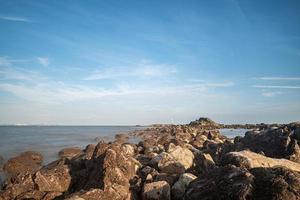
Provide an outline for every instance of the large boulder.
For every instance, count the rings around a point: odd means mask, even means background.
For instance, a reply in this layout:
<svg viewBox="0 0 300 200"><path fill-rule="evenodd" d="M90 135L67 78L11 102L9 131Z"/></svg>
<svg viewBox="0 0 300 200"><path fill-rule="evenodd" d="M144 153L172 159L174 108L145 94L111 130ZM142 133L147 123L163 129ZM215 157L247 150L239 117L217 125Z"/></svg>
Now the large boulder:
<svg viewBox="0 0 300 200"><path fill-rule="evenodd" d="M267 129L263 130L258 130L248 131L243 138L239 138L239 140L235 140L235 145L241 150L249 149L250 150L257 153L262 153L269 157L278 158L283 158L292 159L293 161L300 162L300 149L298 145L299 139L297 142L297 128L290 124L291 125L286 125L279 127L271 127Z"/></svg>
<svg viewBox="0 0 300 200"><path fill-rule="evenodd" d="M74 157L83 153L83 151L78 147L68 147L70 148L65 148L59 151L59 156L62 158L66 158L70 159Z"/></svg>
<svg viewBox="0 0 300 200"><path fill-rule="evenodd" d="M13 175L20 173L25 173L30 172L28 173L33 173L39 169L40 169L43 161L43 157L40 153L32 151L28 151L23 153L22 153L19 155L10 159L4 164L3 169L7 172Z"/></svg>
<svg viewBox="0 0 300 200"><path fill-rule="evenodd" d="M183 198L187 187L190 183L192 181L197 178L196 176L190 173L185 173L181 175L178 180L172 187L171 191L172 197L173 200L182 200Z"/></svg>
<svg viewBox="0 0 300 200"><path fill-rule="evenodd" d="M292 200L296 200L300 199L300 174L285 168L279 167L273 168L255 168L251 169L251 173L255 176L253 195L253 199L265 200L286 199Z"/></svg>
<svg viewBox="0 0 300 200"><path fill-rule="evenodd" d="M231 152L227 154L223 157L222 164L224 165L229 164L233 164L237 166L244 167L248 168L248 169L252 168L263 167L269 167L282 166L295 171L300 171L300 164L286 159L278 159L267 157L263 155L255 153L250 151L244 150L245 151L235 152Z"/></svg>
<svg viewBox="0 0 300 200"><path fill-rule="evenodd" d="M172 174L180 174L184 173L187 169L191 168L193 164L194 156L192 152L189 149L180 147L181 146L174 146L176 147L169 148L168 153L165 153L158 163L158 168L159 168L161 172Z"/></svg>
<svg viewBox="0 0 300 200"><path fill-rule="evenodd" d="M190 171L196 175L198 175L197 176L201 174L206 173L210 170L214 169L216 166L216 165L213 159L210 154L206 153L198 152L193 154L195 155L195 156L194 163L194 164Z"/></svg>
<svg viewBox="0 0 300 200"><path fill-rule="evenodd" d="M19 174L7 180L5 183L2 191L0 191L0 199L3 200L7 200L14 199L18 196L28 191L34 190L35 186L34 181L33 183L33 178L32 174Z"/></svg>
<svg viewBox="0 0 300 200"><path fill-rule="evenodd" d="M206 200L217 200L215 199L224 200L230 199L233 200L243 200L250 199L251 195L253 179L253 175L245 169L229 165L228 166L217 168L207 173L202 175L190 183L186 191L185 196L185 200L199 200L197 199Z"/></svg>
<svg viewBox="0 0 300 200"><path fill-rule="evenodd" d="M68 190L71 184L71 176L69 167L61 162L53 162L46 166L42 169L38 171L35 175L34 181L39 191L50 192L64 192Z"/></svg>
<svg viewBox="0 0 300 200"><path fill-rule="evenodd" d="M143 200L170 200L170 188L169 184L165 181L158 181L156 182L148 183L144 185L143 194Z"/></svg>

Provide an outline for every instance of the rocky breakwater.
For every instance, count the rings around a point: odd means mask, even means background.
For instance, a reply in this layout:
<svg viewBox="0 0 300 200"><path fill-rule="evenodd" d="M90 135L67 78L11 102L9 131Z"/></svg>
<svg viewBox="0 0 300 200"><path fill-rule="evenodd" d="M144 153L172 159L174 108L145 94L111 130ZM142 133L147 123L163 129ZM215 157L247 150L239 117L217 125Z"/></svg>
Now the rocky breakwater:
<svg viewBox="0 0 300 200"><path fill-rule="evenodd" d="M132 133L143 138L138 144L131 144L117 137L115 141L110 143L101 142L96 145L88 145L83 151L77 148L71 149L65 149L60 152L60 159L43 167L39 165L32 170L19 170L6 180L3 189L0 193L0 199L53 199L86 200L102 199L117 200L155 200L232 199L244 200L261 199L300 199L300 164L297 158L298 152L299 132L300 124L294 123L276 127L272 126L265 126L249 132L243 137L238 137L233 141L220 134L216 129L217 123L204 119L205 123L193 123L185 125L162 125ZM35 161L24 163L21 158L20 162L27 166L31 166ZM257 142L255 147L254 138Z"/></svg>

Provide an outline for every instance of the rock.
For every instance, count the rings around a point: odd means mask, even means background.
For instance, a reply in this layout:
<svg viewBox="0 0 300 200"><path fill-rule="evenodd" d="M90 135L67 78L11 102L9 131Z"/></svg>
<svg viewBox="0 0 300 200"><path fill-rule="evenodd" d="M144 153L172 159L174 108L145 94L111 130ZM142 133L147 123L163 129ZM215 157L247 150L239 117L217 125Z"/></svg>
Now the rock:
<svg viewBox="0 0 300 200"><path fill-rule="evenodd" d="M210 170L214 169L216 166L214 161L210 155L211 154L199 152L195 154L194 164L191 170L194 174L199 175L205 173L206 173Z"/></svg>
<svg viewBox="0 0 300 200"><path fill-rule="evenodd" d="M253 179L254 179L253 175L245 169L229 165L224 167L217 168L202 175L190 183L186 191L185 196L185 200L199 200L197 199L210 200L220 199L243 200L250 199L251 197Z"/></svg>
<svg viewBox="0 0 300 200"><path fill-rule="evenodd" d="M90 160L92 158L93 154L94 150L95 152L96 145L92 144L90 144L86 146L84 150L85 155L85 159Z"/></svg>
<svg viewBox="0 0 300 200"><path fill-rule="evenodd" d="M70 186L71 182L71 178L70 171L68 166L61 163L53 162L46 166L40 170L35 174L34 182L35 182L39 191L50 192L64 192L68 190Z"/></svg>
<svg viewBox="0 0 300 200"><path fill-rule="evenodd" d="M208 118L200 117L202 118L200 118L197 120L190 122L189 126L190 125L191 126L195 126L209 128L219 128L217 127L221 126L212 120Z"/></svg>
<svg viewBox="0 0 300 200"><path fill-rule="evenodd" d="M16 174L21 173L25 173L30 172L28 173L33 173L39 169L40 169L43 161L43 157L40 153L32 151L28 151L23 153L22 153L19 155L10 159L5 163L3 167L4 171L5 171L13 175Z"/></svg>
<svg viewBox="0 0 300 200"><path fill-rule="evenodd" d="M300 164L286 159L278 159L267 157L263 155L248 151L244 150L246 151L235 152L231 152L224 156L222 163L222 165L233 164L239 167L245 167L249 169L253 168L262 167L269 167L282 166L288 168L288 169L300 172Z"/></svg>
<svg viewBox="0 0 300 200"><path fill-rule="evenodd" d="M162 172L172 174L181 174L183 173L193 165L193 161L194 157L193 153L188 149L180 147L181 146L177 146L173 148L172 148L167 152L169 153L164 154L158 163L158 167L161 171Z"/></svg>
<svg viewBox="0 0 300 200"><path fill-rule="evenodd" d="M154 181L164 181L169 182L167 183L171 186L175 184L174 183L178 180L178 175L176 174L171 174L163 173L159 173L161 174L157 174L155 177Z"/></svg>
<svg viewBox="0 0 300 200"><path fill-rule="evenodd" d="M134 156L135 154L135 149L133 145L131 144L123 144L121 147L122 151L129 156Z"/></svg>
<svg viewBox="0 0 300 200"><path fill-rule="evenodd" d="M192 181L197 178L196 176L190 173L185 173L181 175L178 180L172 187L171 191L172 197L173 200L182 200L183 198L187 187L190 183Z"/></svg>
<svg viewBox="0 0 300 200"><path fill-rule="evenodd" d="M298 139L298 144L300 141L300 127L297 127L294 131L294 136L297 141Z"/></svg>
<svg viewBox="0 0 300 200"><path fill-rule="evenodd" d="M248 149L256 153L263 152L266 156L274 158L288 158L293 155L293 160L300 163L300 152L295 152L295 150L299 150L298 144L295 138L295 132L293 125L286 125L276 129L268 129L260 131L250 131L246 132L245 136L235 143L236 147L237 146L241 148L237 150L244 150Z"/></svg>
<svg viewBox="0 0 300 200"><path fill-rule="evenodd" d="M62 158L66 158L70 159L74 157L83 153L81 149L77 147L72 147L70 148L65 148L59 151L59 156Z"/></svg>
<svg viewBox="0 0 300 200"><path fill-rule="evenodd" d="M169 184L165 181L157 181L159 182L154 182L145 184L143 190L143 200L170 200L170 188Z"/></svg>
<svg viewBox="0 0 300 200"><path fill-rule="evenodd" d="M253 199L267 200L272 199L291 199L295 200L300 198L300 174L296 172L280 167L276 167L274 168L255 168L251 169L251 173L255 176L254 183Z"/></svg>
<svg viewBox="0 0 300 200"><path fill-rule="evenodd" d="M6 183L5 183L2 191L0 191L0 199L7 200L14 199L18 196L28 191L34 190L34 184L32 174L26 174L22 173L24 174L19 174L13 177L6 181Z"/></svg>

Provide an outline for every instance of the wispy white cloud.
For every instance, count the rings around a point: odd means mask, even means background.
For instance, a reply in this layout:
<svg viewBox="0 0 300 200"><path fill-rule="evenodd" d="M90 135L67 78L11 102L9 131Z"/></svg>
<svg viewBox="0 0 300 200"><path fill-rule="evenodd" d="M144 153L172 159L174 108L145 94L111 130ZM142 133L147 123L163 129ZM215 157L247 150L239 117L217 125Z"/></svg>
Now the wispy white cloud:
<svg viewBox="0 0 300 200"><path fill-rule="evenodd" d="M254 88L258 88L273 89L300 89L300 86L286 85L253 85Z"/></svg>
<svg viewBox="0 0 300 200"><path fill-rule="evenodd" d="M0 16L0 19L3 20L11 21L20 22L30 22L32 21L28 19L28 18L16 16Z"/></svg>
<svg viewBox="0 0 300 200"><path fill-rule="evenodd" d="M3 66L8 66L12 63L11 62L7 57L0 57L0 64L1 68Z"/></svg>
<svg viewBox="0 0 300 200"><path fill-rule="evenodd" d="M275 91L271 92L273 91L267 91L269 92L264 92L260 93L263 95L261 96L268 97L272 97L277 96L283 93L279 91Z"/></svg>
<svg viewBox="0 0 300 200"><path fill-rule="evenodd" d="M137 66L132 66L128 68L130 69L123 67L118 67L104 68L106 69L96 71L83 79L86 80L95 80L108 79L112 79L126 77L138 77L143 78L160 77L169 75L173 74L177 72L177 70L175 67L165 64L157 64L150 62L142 62L141 64L137 64Z"/></svg>
<svg viewBox="0 0 300 200"><path fill-rule="evenodd" d="M277 81L286 80L292 80L290 81L295 80L300 80L300 77L259 77L260 80L272 80L276 81L279 80Z"/></svg>
<svg viewBox="0 0 300 200"><path fill-rule="evenodd" d="M60 83L50 82L38 83L34 85L30 84L26 84L6 83L0 84L0 90L8 92L13 94L21 98L26 99L31 101L52 102L61 103L65 102L87 100L100 99L106 97L124 96L139 95L155 95L159 96L174 95L196 95L203 94L213 88L228 87L232 86L234 83L215 83L193 84L183 85L163 86L151 87L146 85L138 87L128 86L120 86L114 89L94 88L86 86L78 85L67 85L61 82Z"/></svg>
<svg viewBox="0 0 300 200"><path fill-rule="evenodd" d="M35 71L28 70L17 68L4 67L0 65L0 80L13 80L30 81L34 81L46 80L47 78L39 73Z"/></svg>
<svg viewBox="0 0 300 200"><path fill-rule="evenodd" d="M36 58L38 63L46 67L48 66L50 62L49 63L49 58L45 57L38 57Z"/></svg>

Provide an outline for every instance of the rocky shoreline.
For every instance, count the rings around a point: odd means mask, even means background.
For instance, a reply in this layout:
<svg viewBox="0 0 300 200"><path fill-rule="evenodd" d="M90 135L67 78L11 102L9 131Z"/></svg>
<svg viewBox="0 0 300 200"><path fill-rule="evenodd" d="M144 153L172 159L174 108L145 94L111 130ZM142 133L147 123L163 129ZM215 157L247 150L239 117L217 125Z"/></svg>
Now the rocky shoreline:
<svg viewBox="0 0 300 200"><path fill-rule="evenodd" d="M42 167L43 156L37 152L25 152L3 163L3 169L8 175L0 192L0 200L40 199L44 200L57 199L80 200L130 200L158 200L235 199L240 200L263 199L300 199L300 133L300 123L281 124L229 125L218 124L207 118L201 118L186 125L156 125L150 128L133 132L128 135L117 135L116 140L108 143L101 140L97 145L91 144L84 149L74 148L62 149L59 153L60 159ZM234 140L220 134L219 128L242 128L253 129L246 133L244 137L235 137ZM127 143L128 136L140 137L141 141L137 144Z"/></svg>

